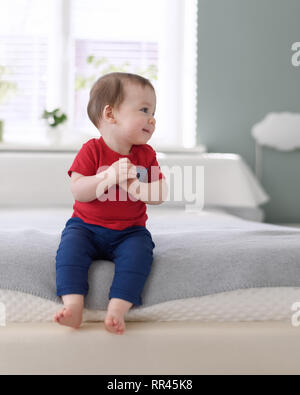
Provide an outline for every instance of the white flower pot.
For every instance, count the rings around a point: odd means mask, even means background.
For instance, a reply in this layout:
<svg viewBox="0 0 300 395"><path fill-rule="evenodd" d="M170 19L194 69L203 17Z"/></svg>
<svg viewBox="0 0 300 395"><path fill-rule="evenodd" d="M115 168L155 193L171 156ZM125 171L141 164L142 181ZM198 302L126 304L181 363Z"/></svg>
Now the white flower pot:
<svg viewBox="0 0 300 395"><path fill-rule="evenodd" d="M53 145L58 145L61 143L63 131L62 127L60 125L56 127L52 127L48 126L47 131L47 138L50 144Z"/></svg>

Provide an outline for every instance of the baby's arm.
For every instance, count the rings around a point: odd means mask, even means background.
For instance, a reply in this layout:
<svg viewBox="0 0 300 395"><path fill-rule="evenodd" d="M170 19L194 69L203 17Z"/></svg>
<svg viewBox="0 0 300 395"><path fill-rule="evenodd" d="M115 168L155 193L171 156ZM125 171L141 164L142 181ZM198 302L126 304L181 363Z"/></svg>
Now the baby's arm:
<svg viewBox="0 0 300 395"><path fill-rule="evenodd" d="M136 178L136 170L134 165L132 165L128 158L122 158L115 162L104 171L94 176L84 176L80 173L72 172L71 179L71 190L75 199L76 200L83 203L90 202L100 198L109 188L130 178Z"/></svg>
<svg viewBox="0 0 300 395"><path fill-rule="evenodd" d="M104 171L99 174L94 176L84 176L81 174L72 171L71 180L71 190L74 197L77 201L85 203L93 201L97 199L97 195L99 197L115 184L115 180L108 171Z"/></svg>

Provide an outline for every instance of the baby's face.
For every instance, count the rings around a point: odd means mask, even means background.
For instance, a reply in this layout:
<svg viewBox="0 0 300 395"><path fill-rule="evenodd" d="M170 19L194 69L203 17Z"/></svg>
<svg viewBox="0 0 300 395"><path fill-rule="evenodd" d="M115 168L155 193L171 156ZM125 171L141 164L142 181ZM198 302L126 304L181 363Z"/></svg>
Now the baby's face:
<svg viewBox="0 0 300 395"><path fill-rule="evenodd" d="M127 84L125 87L125 99L118 110L115 114L115 118L117 122L119 136L123 139L125 138L129 143L137 145L142 144L146 144L150 139L155 129L156 122L154 117L156 105L156 96L154 90L147 86L144 88L138 85L132 84Z"/></svg>

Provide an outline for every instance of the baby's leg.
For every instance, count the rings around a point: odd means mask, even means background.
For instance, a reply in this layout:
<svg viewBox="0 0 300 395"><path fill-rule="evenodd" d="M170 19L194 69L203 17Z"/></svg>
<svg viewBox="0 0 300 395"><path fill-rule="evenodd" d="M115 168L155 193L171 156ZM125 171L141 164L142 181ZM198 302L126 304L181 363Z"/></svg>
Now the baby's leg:
<svg viewBox="0 0 300 395"><path fill-rule="evenodd" d="M84 305L84 295L66 295L62 296L64 307L54 315L53 321L58 323L61 325L68 326L77 329L79 328L82 322L82 318Z"/></svg>
<svg viewBox="0 0 300 395"><path fill-rule="evenodd" d="M57 296L61 296L64 304L64 308L57 312L54 317L54 321L60 324L72 327L77 328L81 325L84 301L84 295L87 295L89 287L88 282L88 271L93 259L99 255L93 241L93 234L82 221L77 218L72 218L67 223L62 235L61 240L56 257L56 276Z"/></svg>
<svg viewBox="0 0 300 395"><path fill-rule="evenodd" d="M109 296L110 301L108 306L107 315L105 319L105 326L108 331L118 334L123 334L125 330L124 316L133 305L142 305L141 294L150 272L153 259L153 250L155 246L150 233L145 227L135 227L127 229L121 233L122 237L119 243L115 248L113 252L115 267L115 273Z"/></svg>

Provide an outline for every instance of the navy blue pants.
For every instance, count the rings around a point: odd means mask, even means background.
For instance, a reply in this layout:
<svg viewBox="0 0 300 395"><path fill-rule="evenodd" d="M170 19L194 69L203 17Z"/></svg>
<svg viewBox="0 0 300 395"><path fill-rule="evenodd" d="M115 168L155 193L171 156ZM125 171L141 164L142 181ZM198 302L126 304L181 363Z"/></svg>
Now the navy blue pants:
<svg viewBox="0 0 300 395"><path fill-rule="evenodd" d="M92 261L101 259L114 261L115 267L115 272L108 299L117 298L125 300L137 305L142 305L141 294L150 271L153 260L153 250L155 246L150 233L146 227L140 226L135 226L129 227L123 230L115 230L96 225L87 224L79 218L73 217L68 220L62 233L60 244L56 256L56 276L57 296L75 294L84 295L88 295L88 271Z"/></svg>

